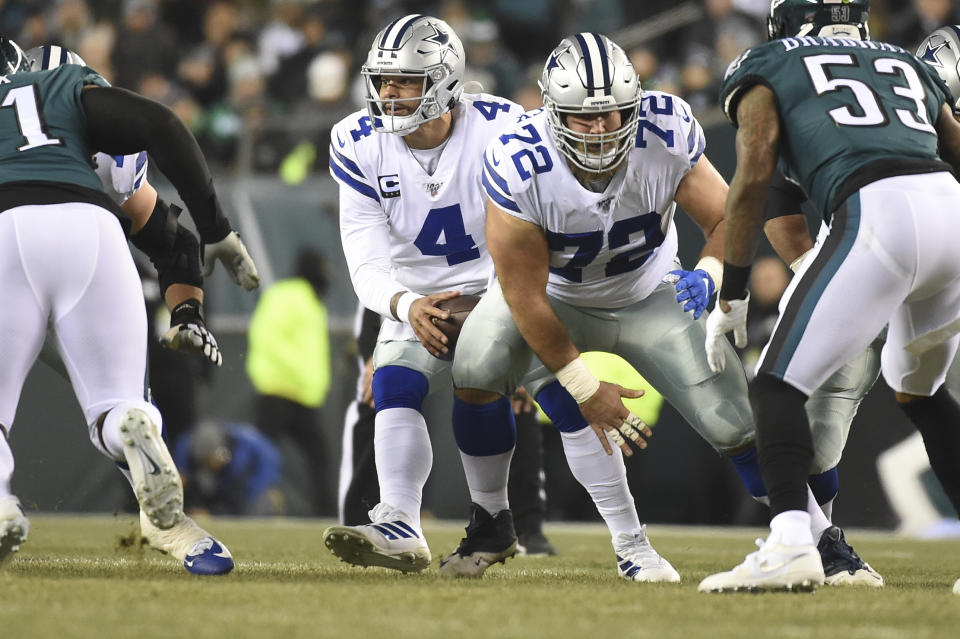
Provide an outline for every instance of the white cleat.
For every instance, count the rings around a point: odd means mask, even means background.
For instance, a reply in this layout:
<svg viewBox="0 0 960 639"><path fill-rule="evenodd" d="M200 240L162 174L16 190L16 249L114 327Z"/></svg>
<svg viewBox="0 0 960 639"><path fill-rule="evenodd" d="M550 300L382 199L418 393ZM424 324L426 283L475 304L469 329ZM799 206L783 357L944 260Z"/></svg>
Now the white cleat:
<svg viewBox="0 0 960 639"><path fill-rule="evenodd" d="M619 533L613 542L617 560L618 573L620 577L626 580L640 582L660 582L679 583L681 579L679 574L667 560L660 556L652 546L646 534L646 525L642 525L639 532L633 533Z"/></svg>
<svg viewBox="0 0 960 639"><path fill-rule="evenodd" d="M0 499L0 564L13 553L18 551L20 544L27 540L29 529L29 522L24 513L17 497L10 495Z"/></svg>
<svg viewBox="0 0 960 639"><path fill-rule="evenodd" d="M960 595L960 579L959 579L954 583L952 591L954 595Z"/></svg>
<svg viewBox="0 0 960 639"><path fill-rule="evenodd" d="M183 519L183 489L179 474L157 427L145 411L135 408L127 411L121 418L119 430L124 449L125 457L133 478L135 492L142 511L153 525L162 530L171 529Z"/></svg>
<svg viewBox="0 0 960 639"><path fill-rule="evenodd" d="M793 546L766 542L757 538L758 551L748 554L744 562L729 571L708 576L699 584L698 591L705 592L770 591L800 591L811 592L824 583L824 572L819 553L813 544Z"/></svg>
<svg viewBox="0 0 960 639"><path fill-rule="evenodd" d="M165 530L159 529L150 522L145 513L141 509L140 516L141 534L154 549L164 552L181 561L188 572L200 575L220 575L229 573L234 567L234 561L228 548L193 521L191 517L185 516L172 528Z"/></svg>
<svg viewBox="0 0 960 639"><path fill-rule="evenodd" d="M329 526L323 533L324 544L332 553L346 563L361 566L377 566L405 572L421 572L427 569L433 557L420 529L414 525L407 514L385 503L381 503L369 512L371 524L356 526Z"/></svg>

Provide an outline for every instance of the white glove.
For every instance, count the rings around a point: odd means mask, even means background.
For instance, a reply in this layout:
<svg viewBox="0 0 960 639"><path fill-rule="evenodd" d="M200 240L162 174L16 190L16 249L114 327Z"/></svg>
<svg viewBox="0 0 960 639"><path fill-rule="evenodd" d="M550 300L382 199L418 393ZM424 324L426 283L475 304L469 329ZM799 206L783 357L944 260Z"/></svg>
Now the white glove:
<svg viewBox="0 0 960 639"><path fill-rule="evenodd" d="M215 338L211 332L206 328L202 315L202 307L198 300L190 299L176 306L171 313L171 327L159 340L164 347L183 352L200 354L219 367L222 363L222 356Z"/></svg>
<svg viewBox="0 0 960 639"><path fill-rule="evenodd" d="M215 262L219 259L234 282L249 291L259 286L259 276L257 268L236 231L231 231L225 238L216 243L204 245L203 254L204 270L202 274L206 277L212 274Z"/></svg>
<svg viewBox="0 0 960 639"><path fill-rule="evenodd" d="M747 327L746 322L749 297L749 292L744 300L729 300L730 310L726 313L721 310L719 299L714 309L709 315L706 322L706 332L705 347L709 365L714 372L720 372L724 370L725 362L724 348L725 334L732 330L734 334L735 345L739 348L744 348L747 344Z"/></svg>

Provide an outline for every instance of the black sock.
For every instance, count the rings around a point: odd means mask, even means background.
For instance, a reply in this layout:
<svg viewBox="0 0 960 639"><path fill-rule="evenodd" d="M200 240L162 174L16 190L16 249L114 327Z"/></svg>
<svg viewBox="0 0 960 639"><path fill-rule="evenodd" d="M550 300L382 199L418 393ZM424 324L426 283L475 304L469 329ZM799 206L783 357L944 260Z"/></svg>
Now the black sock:
<svg viewBox="0 0 960 639"><path fill-rule="evenodd" d="M770 501L771 517L789 510L806 510L808 500L807 481L813 458L812 438L804 406L808 396L783 381L768 374L759 374L750 385L750 394L756 419L757 443L761 473Z"/></svg>
<svg viewBox="0 0 960 639"><path fill-rule="evenodd" d="M932 469L957 512L960 513L960 404L950 395L945 386L941 387L932 397L918 399L900 406L921 434Z"/></svg>

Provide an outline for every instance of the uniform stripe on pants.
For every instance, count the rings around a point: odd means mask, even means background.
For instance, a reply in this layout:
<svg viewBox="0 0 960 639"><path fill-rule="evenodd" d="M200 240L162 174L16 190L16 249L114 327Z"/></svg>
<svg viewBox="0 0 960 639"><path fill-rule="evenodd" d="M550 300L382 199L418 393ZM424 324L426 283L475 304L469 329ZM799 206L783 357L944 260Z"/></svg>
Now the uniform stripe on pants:
<svg viewBox="0 0 960 639"><path fill-rule="evenodd" d="M835 212L829 235L788 301L776 326L758 372L770 374L779 379L783 378L822 294L849 254L857 238L860 226L861 212L859 193L855 193Z"/></svg>

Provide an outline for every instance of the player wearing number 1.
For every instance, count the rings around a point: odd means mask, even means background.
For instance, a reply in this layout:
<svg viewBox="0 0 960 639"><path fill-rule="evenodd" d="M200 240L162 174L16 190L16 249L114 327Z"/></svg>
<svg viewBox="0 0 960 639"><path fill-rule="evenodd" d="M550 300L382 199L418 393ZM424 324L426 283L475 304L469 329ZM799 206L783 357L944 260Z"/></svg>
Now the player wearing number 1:
<svg viewBox="0 0 960 639"><path fill-rule="evenodd" d="M146 322L142 290L124 235L130 221L105 192L90 160L95 150L121 155L147 150L170 181L197 220L206 223L219 240L230 233L204 160L193 136L167 107L108 85L94 70L70 63L49 71L29 72L26 56L14 42L0 38L0 214L0 268L6 300L0 310L0 440L0 559L17 549L30 528L16 497L9 493L14 461L7 441L25 378L40 350L49 327L88 424L91 441L105 455L128 466L141 510L151 526L168 533L184 522L182 484L161 436L161 414L145 400ZM234 562L214 539L207 537L204 548L194 547L189 552L218 555L203 562L215 572L227 572Z"/></svg>
<svg viewBox="0 0 960 639"><path fill-rule="evenodd" d="M486 247L483 219L484 197L480 182L483 148L522 108L494 95L464 93L464 50L455 32L443 21L425 15L409 15L393 21L375 37L362 71L366 89L367 108L346 117L332 128L329 160L331 174L340 184L340 234L352 282L361 304L385 317L374 353L373 393L376 407L374 447L381 501L370 513L370 525L331 527L324 532L324 544L342 560L359 565L376 565L408 572L423 571L432 557L419 524L422 489L432 466L432 449L421 406L428 392L450 390L450 363L433 356L447 352L444 335L431 320L448 315L435 306L440 300L484 291L492 266ZM511 433L512 415L507 402L504 431ZM511 544L517 546L510 523Z"/></svg>
<svg viewBox="0 0 960 639"><path fill-rule="evenodd" d="M747 280L763 219L768 185L778 162L825 214L830 232L805 262L784 295L779 319L761 357L750 389L756 412L761 466L771 505L770 536L734 570L706 577L699 590L814 589L825 577L804 511L804 487L812 459L811 435L804 408L807 398L842 364L863 351L890 321L880 367L903 410L923 435L936 475L955 501L960 495L960 407L942 385L960 340L960 258L955 249L960 239L955 213L960 187L949 171L960 169L960 125L953 119L951 94L932 68L897 46L867 40L868 0L773 0L769 24L771 41L746 52L729 66L721 91L721 105L737 128L738 165L727 202L724 277L717 308L708 320L707 352L726 345L723 333L745 329Z"/></svg>

